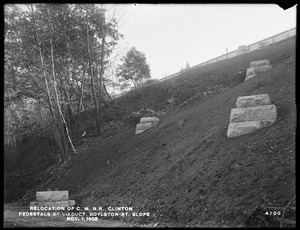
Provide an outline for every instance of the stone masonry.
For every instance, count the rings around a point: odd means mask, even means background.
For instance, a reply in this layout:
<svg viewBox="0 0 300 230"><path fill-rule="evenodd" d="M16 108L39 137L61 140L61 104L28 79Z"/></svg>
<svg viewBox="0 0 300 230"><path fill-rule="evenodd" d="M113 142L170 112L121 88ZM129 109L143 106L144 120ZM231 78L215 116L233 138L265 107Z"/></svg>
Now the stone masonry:
<svg viewBox="0 0 300 230"><path fill-rule="evenodd" d="M250 63L250 68L247 69L245 81L246 81L251 78L255 76L257 74L255 73L267 71L273 68L271 66L269 61L267 60L260 60L258 61L254 61Z"/></svg>
<svg viewBox="0 0 300 230"><path fill-rule="evenodd" d="M137 124L135 134L138 134L144 132L146 130L151 128L155 126L159 123L159 119L155 117L145 117L141 118L141 119L139 124Z"/></svg>
<svg viewBox="0 0 300 230"><path fill-rule="evenodd" d="M269 126L275 122L277 117L277 113L276 106L271 104L270 98L268 94L262 94L258 95L254 95L248 96L238 97L236 102L237 108L231 109L230 119L230 123L228 127L227 134L228 138L240 136L246 134L252 133L262 128Z"/></svg>
<svg viewBox="0 0 300 230"><path fill-rule="evenodd" d="M75 204L75 200L69 200L69 192L67 191L39 191L37 192L36 193L36 201L30 202L30 206L33 207L33 206L42 207L67 207L74 206Z"/></svg>

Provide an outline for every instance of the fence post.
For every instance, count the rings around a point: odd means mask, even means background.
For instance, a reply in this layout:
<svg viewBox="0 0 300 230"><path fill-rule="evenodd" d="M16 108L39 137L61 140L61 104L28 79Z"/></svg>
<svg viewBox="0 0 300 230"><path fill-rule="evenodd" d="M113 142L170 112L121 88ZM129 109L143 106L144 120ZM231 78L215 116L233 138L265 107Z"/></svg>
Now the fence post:
<svg viewBox="0 0 300 230"><path fill-rule="evenodd" d="M224 60L229 58L228 55L228 48L226 48L226 57L224 54L224 57L225 58L220 59L220 57L223 57L223 56L218 57L202 63L197 65L190 68L191 69L201 66L203 66L209 64L210 61L216 60L217 63L220 60ZM283 35L284 35L286 32L288 36L286 37L289 38L290 36L289 32L294 30L297 28L293 28L293 29L288 30L279 34L277 34L271 37L268 37L267 40L268 41L272 38L273 45L275 42L275 37ZM250 45L248 45L249 51L250 52L254 51L255 50L254 46L258 44L260 42L257 42ZM158 81L159 82L166 80L178 75L180 73L177 73L163 78ZM235 56L234 54L233 57L239 56L237 54L237 50L234 51L230 52L232 53L235 52ZM283 40L286 39L286 38L281 39ZM264 40L260 40L262 41L266 40L265 38ZM253 48L251 51L252 46Z"/></svg>

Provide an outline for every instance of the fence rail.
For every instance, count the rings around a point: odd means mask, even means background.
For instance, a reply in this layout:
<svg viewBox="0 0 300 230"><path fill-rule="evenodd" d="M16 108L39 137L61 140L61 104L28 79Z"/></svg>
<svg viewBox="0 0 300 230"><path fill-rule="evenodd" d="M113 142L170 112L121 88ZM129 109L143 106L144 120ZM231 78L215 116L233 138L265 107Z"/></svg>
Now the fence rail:
<svg viewBox="0 0 300 230"><path fill-rule="evenodd" d="M286 39L288 38L296 35L296 28L294 28L277 34L254 43L247 46L249 51L249 52L253 51L259 48L259 44L265 42L269 44L273 44ZM166 77L160 79L154 83L153 84L164 81L177 76L192 69L209 64L223 60L224 60L238 56L237 54L238 50L237 48L237 50L227 53L199 64L191 67L187 69L173 74ZM126 93L125 91L125 93L121 93L115 96L115 98L119 97Z"/></svg>
<svg viewBox="0 0 300 230"><path fill-rule="evenodd" d="M259 43L268 42L269 44L273 44L280 41L284 40L295 35L296 35L296 28L295 28L288 30L272 36L261 40L252 44L248 45L249 51L250 52L259 48ZM187 69L168 76L160 79L159 78L158 82L162 82L163 81L174 77L182 73L190 70L204 65L209 64L223 60L224 60L238 56L237 53L238 49L234 51L230 52L204 62L197 65L191 67Z"/></svg>

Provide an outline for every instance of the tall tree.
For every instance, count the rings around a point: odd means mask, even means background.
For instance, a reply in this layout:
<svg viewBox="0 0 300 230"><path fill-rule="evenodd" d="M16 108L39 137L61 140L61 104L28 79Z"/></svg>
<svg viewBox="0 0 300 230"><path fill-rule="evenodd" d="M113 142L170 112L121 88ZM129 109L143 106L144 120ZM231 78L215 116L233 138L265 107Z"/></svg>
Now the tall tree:
<svg viewBox="0 0 300 230"><path fill-rule="evenodd" d="M92 90L94 103L95 107L95 111L97 127L97 133L100 134L100 120L98 106L98 101L96 95L94 80L94 77L92 65L92 59L90 49L90 45L89 28L88 13L89 15L88 5L86 8L86 33L87 51L88 57L89 69L91 81Z"/></svg>
<svg viewBox="0 0 300 230"><path fill-rule="evenodd" d="M104 69L104 61L105 45L105 41L106 31L104 31L105 17L105 9L102 4L101 7L101 14L102 18L101 23L101 33L102 35L101 40L102 38L101 45L101 53L100 66L99 85L99 121L100 127L99 131L101 135L102 133L102 96L102 92Z"/></svg>
<svg viewBox="0 0 300 230"><path fill-rule="evenodd" d="M149 79L151 78L149 65L147 63L145 54L139 51L134 47L132 47L122 59L123 63L123 64L119 65L118 68L118 76L123 80L127 81L131 81L135 88L137 88L144 80Z"/></svg>
<svg viewBox="0 0 300 230"><path fill-rule="evenodd" d="M54 91L55 95L55 99L58 110L59 116L59 127L62 129L61 134L62 139L65 147L64 150L66 158L65 161L69 161L71 157L70 156L68 152L67 145L65 138L66 137L67 137L70 144L74 153L76 154L76 151L74 147L71 139L69 135L68 127L61 109L60 101L59 101L57 89L57 84L55 70L54 59L53 42L52 35L53 37L52 30L52 23L51 19L52 17L50 13L50 9L48 7L49 25L49 30L50 50L50 55L51 59L50 59L53 84Z"/></svg>
<svg viewBox="0 0 300 230"><path fill-rule="evenodd" d="M189 69L190 67L189 63L187 61L185 68L185 69Z"/></svg>
<svg viewBox="0 0 300 230"><path fill-rule="evenodd" d="M92 99L92 83L87 80L93 78L95 87L95 97L101 97L99 91L103 88L98 86L101 76L103 78L106 61L109 57L121 36L117 29L117 22L114 18L107 23L103 22L100 7L94 4L27 4L29 10L25 11L15 5L5 5L5 105L10 108L9 104L26 97L31 97L38 100L47 107L51 115L57 144L63 157L66 161L70 158L65 153L68 144L75 152L68 130L73 116L74 106L78 107L76 112L80 113L81 109L86 109L89 105L88 100Z"/></svg>

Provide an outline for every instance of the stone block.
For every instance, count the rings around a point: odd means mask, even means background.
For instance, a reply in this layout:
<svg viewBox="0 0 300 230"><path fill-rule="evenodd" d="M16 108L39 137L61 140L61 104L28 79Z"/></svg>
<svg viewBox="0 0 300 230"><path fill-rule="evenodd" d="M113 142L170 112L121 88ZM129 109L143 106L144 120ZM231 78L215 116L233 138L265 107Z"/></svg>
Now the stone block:
<svg viewBox="0 0 300 230"><path fill-rule="evenodd" d="M66 200L64 201L59 201L43 202L30 202L30 207L57 207L55 208L60 207L70 207L75 205L75 200Z"/></svg>
<svg viewBox="0 0 300 230"><path fill-rule="evenodd" d="M242 108L235 108L231 110L230 121L231 123L234 122L257 121L264 120L276 120L277 116L276 106L274 105L266 105L262 106L258 106Z"/></svg>
<svg viewBox="0 0 300 230"><path fill-rule="evenodd" d="M154 117L144 117L140 119L140 123L158 123L160 120L158 118Z"/></svg>
<svg viewBox="0 0 300 230"><path fill-rule="evenodd" d="M267 71L273 68L272 67L271 65L267 65L263 66L255 67L255 72L262 72Z"/></svg>
<svg viewBox="0 0 300 230"><path fill-rule="evenodd" d="M145 131L146 130L147 130L157 125L157 123L140 123L136 125L136 130L135 134L138 134Z"/></svg>
<svg viewBox="0 0 300 230"><path fill-rule="evenodd" d="M271 102L270 98L268 94L261 94L259 95L244 96L240 97L237 98L236 107L239 108L251 107L255 106L270 105L271 103Z"/></svg>
<svg viewBox="0 0 300 230"><path fill-rule="evenodd" d="M39 191L37 192L36 193L36 200L40 202L54 201L58 201L69 200L69 195L68 191Z"/></svg>
<svg viewBox="0 0 300 230"><path fill-rule="evenodd" d="M255 73L267 71L273 68L272 67L271 65L263 65L261 66L248 68L247 71L245 81L255 76L257 74Z"/></svg>
<svg viewBox="0 0 300 230"><path fill-rule="evenodd" d="M145 131L146 130L136 130L135 133L135 135L139 134Z"/></svg>
<svg viewBox="0 0 300 230"><path fill-rule="evenodd" d="M244 54L249 53L249 47L245 45L242 45L241 47L240 45L237 51L237 56L240 55Z"/></svg>
<svg viewBox="0 0 300 230"><path fill-rule="evenodd" d="M230 123L228 127L227 133L227 137L230 138L252 133L258 130L259 129L269 126L275 122L275 120L266 120L262 121L251 121L234 123Z"/></svg>
<svg viewBox="0 0 300 230"><path fill-rule="evenodd" d="M246 74L246 76L245 81L255 76L255 68L248 68Z"/></svg>
<svg viewBox="0 0 300 230"><path fill-rule="evenodd" d="M175 102L175 98L173 97L174 98L170 98L166 101L170 104L171 104Z"/></svg>
<svg viewBox="0 0 300 230"><path fill-rule="evenodd" d="M250 68L255 68L260 66L269 65L270 65L270 64L269 60L261 60L257 61L252 61L250 64Z"/></svg>
<svg viewBox="0 0 300 230"><path fill-rule="evenodd" d="M240 45L242 46L239 46L238 50L245 51L249 51L249 46L245 45Z"/></svg>
<svg viewBox="0 0 300 230"><path fill-rule="evenodd" d="M254 75L255 73L255 68L248 68L246 74L249 75Z"/></svg>

